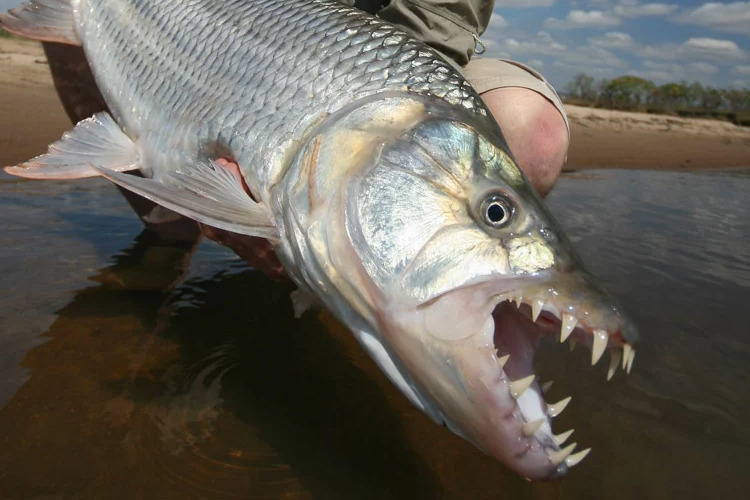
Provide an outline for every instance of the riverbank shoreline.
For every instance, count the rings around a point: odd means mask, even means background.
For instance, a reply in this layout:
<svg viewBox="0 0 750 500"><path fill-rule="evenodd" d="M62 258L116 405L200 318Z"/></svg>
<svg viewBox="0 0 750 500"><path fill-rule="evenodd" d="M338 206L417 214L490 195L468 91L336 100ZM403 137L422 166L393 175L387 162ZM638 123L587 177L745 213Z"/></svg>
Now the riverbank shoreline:
<svg viewBox="0 0 750 500"><path fill-rule="evenodd" d="M613 168L671 170L741 167L750 167L750 128L738 126L725 121L697 118L683 118L671 116L590 108L572 105L565 105L571 126L571 142L566 169Z"/></svg>
<svg viewBox="0 0 750 500"><path fill-rule="evenodd" d="M605 168L675 170L750 166L750 128L737 126L724 121L618 111L565 105L571 126L571 141L566 170ZM44 152L48 144L58 139L71 125L57 97L41 44L14 38L0 38L0 116L7 118L0 121L0 165L13 165Z"/></svg>

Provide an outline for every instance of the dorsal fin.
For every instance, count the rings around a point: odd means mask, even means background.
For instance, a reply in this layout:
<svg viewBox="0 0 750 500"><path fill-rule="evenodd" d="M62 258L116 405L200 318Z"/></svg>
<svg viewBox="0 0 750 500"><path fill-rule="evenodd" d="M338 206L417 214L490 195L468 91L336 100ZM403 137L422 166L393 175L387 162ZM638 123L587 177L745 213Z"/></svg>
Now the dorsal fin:
<svg viewBox="0 0 750 500"><path fill-rule="evenodd" d="M75 31L75 24L71 0L32 0L10 10L5 14L0 15L0 23L4 29L17 35L35 40L61 43L80 46L81 43Z"/></svg>

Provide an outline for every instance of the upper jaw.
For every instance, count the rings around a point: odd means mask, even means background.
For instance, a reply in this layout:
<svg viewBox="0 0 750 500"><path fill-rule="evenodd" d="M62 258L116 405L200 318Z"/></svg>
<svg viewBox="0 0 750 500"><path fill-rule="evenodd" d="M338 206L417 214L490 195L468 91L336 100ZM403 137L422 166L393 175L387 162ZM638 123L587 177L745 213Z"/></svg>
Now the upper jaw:
<svg viewBox="0 0 750 500"><path fill-rule="evenodd" d="M568 468L580 462L588 453L588 449L574 453L575 444L564 446L572 430L554 435L550 421L563 410L571 398L566 398L554 404L548 404L533 372L533 355L540 340L545 337L584 344L592 350L592 364L597 363L607 349L610 353L610 367L607 379L611 378L620 362L629 372L635 352L632 345L637 339L637 333L606 294L595 286L585 274L573 275L550 275L543 279L530 279L524 282L499 279L454 290L420 307L426 341L434 344L425 348L440 362L447 362L454 368L452 380L437 380L437 389L427 390L449 427L471 441L479 448L501 460L524 476L535 479L546 479L565 474ZM453 309L454 321L449 321L450 313L439 310L447 306ZM429 383L430 373L422 373L418 378ZM443 394L446 383L453 384L450 394ZM456 329L452 335L446 324ZM428 319L437 314L438 321Z"/></svg>

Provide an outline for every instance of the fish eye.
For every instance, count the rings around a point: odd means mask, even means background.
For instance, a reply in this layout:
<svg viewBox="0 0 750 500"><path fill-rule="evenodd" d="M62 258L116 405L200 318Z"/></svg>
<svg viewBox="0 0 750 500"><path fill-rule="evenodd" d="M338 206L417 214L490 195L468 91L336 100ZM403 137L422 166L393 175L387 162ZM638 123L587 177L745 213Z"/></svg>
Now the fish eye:
<svg viewBox="0 0 750 500"><path fill-rule="evenodd" d="M501 228L506 226L511 220L515 212L515 207L508 197L502 194L494 193L485 198L481 205L480 212L483 222L493 228Z"/></svg>

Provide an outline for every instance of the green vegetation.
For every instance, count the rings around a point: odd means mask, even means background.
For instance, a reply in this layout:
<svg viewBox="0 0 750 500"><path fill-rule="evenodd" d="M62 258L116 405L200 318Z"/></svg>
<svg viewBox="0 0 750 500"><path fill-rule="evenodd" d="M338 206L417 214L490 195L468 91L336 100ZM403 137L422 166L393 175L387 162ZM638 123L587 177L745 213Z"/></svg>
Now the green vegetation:
<svg viewBox="0 0 750 500"><path fill-rule="evenodd" d="M684 116L713 118L731 121L739 125L750 126L750 87L725 89L704 86L698 82L689 83L684 81L677 83L672 82L659 86L652 82L635 76L628 75L608 80L595 81L591 76L582 73L575 76L566 87L567 93L566 103L612 109L669 114Z"/></svg>
<svg viewBox="0 0 750 500"><path fill-rule="evenodd" d="M16 36L6 31L0 25L0 38L15 38Z"/></svg>

